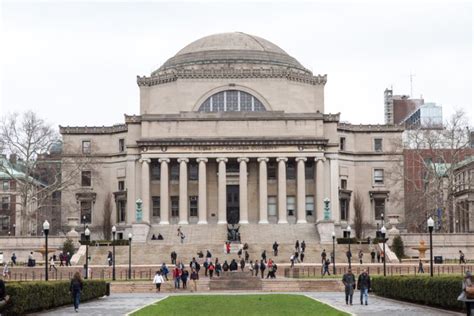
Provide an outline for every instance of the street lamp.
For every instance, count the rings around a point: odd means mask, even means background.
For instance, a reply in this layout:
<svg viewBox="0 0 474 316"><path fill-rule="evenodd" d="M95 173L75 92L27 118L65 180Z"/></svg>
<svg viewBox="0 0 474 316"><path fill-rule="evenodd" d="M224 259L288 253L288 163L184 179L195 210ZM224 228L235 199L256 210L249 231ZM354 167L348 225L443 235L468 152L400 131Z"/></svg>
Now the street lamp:
<svg viewBox="0 0 474 316"><path fill-rule="evenodd" d="M385 244L386 240L385 239L386 234L386 230L385 226L382 226L381 230L381 234L383 241L383 268L384 276L386 276L386 261Z"/></svg>
<svg viewBox="0 0 474 316"><path fill-rule="evenodd" d="M333 265L333 272L334 276L336 274L335 257L335 239L336 235L334 231L332 232L333 248L333 259L332 257Z"/></svg>
<svg viewBox="0 0 474 316"><path fill-rule="evenodd" d="M86 216L84 215L82 219L83 221L83 229L84 235L85 237L86 223Z"/></svg>
<svg viewBox="0 0 474 316"><path fill-rule="evenodd" d="M115 272L115 242L116 232L116 228L115 224L112 228L113 242L112 244L113 248L113 259L112 257L113 263L112 276L112 280L115 281L116 279Z"/></svg>
<svg viewBox="0 0 474 316"><path fill-rule="evenodd" d="M381 216L382 226L384 226L384 213L381 213Z"/></svg>
<svg viewBox="0 0 474 316"><path fill-rule="evenodd" d="M434 227L434 221L431 216L427 221L430 237L430 276L433 277L433 250L432 239L432 235Z"/></svg>
<svg viewBox="0 0 474 316"><path fill-rule="evenodd" d="M48 281L48 237L50 226L49 222L46 219L43 224L43 228L45 239L45 281Z"/></svg>
<svg viewBox="0 0 474 316"><path fill-rule="evenodd" d="M129 263L128 278L130 281L131 277L131 249L132 237L132 233L130 233L128 234L129 246Z"/></svg>
<svg viewBox="0 0 474 316"><path fill-rule="evenodd" d="M351 228L349 224L347 228L347 229L349 240L349 251L350 257L348 257L349 263L349 268L351 268L351 261L352 255L350 247L351 245Z"/></svg>
<svg viewBox="0 0 474 316"><path fill-rule="evenodd" d="M85 279L88 279L88 272L89 264L88 266L89 259L88 250L90 235L90 231L88 227L87 226L84 232L86 245L86 254L85 275Z"/></svg>

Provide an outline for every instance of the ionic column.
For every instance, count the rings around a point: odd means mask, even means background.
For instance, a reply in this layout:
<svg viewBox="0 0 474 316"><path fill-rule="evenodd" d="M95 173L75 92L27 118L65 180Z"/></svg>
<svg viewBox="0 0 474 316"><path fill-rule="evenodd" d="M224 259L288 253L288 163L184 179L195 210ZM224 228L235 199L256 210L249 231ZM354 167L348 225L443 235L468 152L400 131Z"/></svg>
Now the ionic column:
<svg viewBox="0 0 474 316"><path fill-rule="evenodd" d="M330 203L332 220L336 221L340 217L336 215L340 213L339 204L339 165L337 155L333 155L329 157L330 159L330 163L331 185L330 189L331 199Z"/></svg>
<svg viewBox="0 0 474 316"><path fill-rule="evenodd" d="M228 160L227 158L217 158L216 160L218 163L218 224L227 224L226 215L226 194L227 196L226 187L226 164Z"/></svg>
<svg viewBox="0 0 474 316"><path fill-rule="evenodd" d="M305 189L306 185L305 178L305 161L308 160L304 157L296 157L297 167L297 223L307 223L306 218L305 201L306 197L306 193Z"/></svg>
<svg viewBox="0 0 474 316"><path fill-rule="evenodd" d="M169 224L169 164L170 160L166 158L159 159L160 164L160 224Z"/></svg>
<svg viewBox="0 0 474 316"><path fill-rule="evenodd" d="M131 224L135 217L135 208L136 194L138 190L135 180L136 176L136 161L134 157L127 161L126 179L127 197L127 211L126 220L127 224ZM16 229L14 233L20 232L20 229ZM18 224L21 221L17 221Z"/></svg>
<svg viewBox="0 0 474 316"><path fill-rule="evenodd" d="M179 175L179 224L188 224L188 201L187 182L188 178L187 173L187 163L190 161L186 158L179 158L178 163L180 164Z"/></svg>
<svg viewBox="0 0 474 316"><path fill-rule="evenodd" d="M268 224L268 199L267 194L268 196L267 189L267 162L270 160L267 158L258 158L257 160L259 163L259 224Z"/></svg>
<svg viewBox="0 0 474 316"><path fill-rule="evenodd" d="M278 224L284 224L288 223L287 218L287 197L286 184L287 186L286 179L286 166L287 158L277 158L278 166Z"/></svg>
<svg viewBox="0 0 474 316"><path fill-rule="evenodd" d="M323 220L324 216L324 180L324 164L325 158L321 156L315 158L316 166L316 191L315 195L316 215L316 220L318 221Z"/></svg>
<svg viewBox="0 0 474 316"><path fill-rule="evenodd" d="M240 202L239 200L240 210L240 219L239 224L248 224L248 189L247 184L248 186L247 171L247 164L250 160L247 158L237 158L240 165L239 170L239 196Z"/></svg>
<svg viewBox="0 0 474 316"><path fill-rule="evenodd" d="M142 186L141 184L142 191L141 194L142 201L143 223L150 223L150 165L151 159L140 159L141 164L142 162L141 175Z"/></svg>
<svg viewBox="0 0 474 316"><path fill-rule="evenodd" d="M206 172L206 168L207 158L198 158L197 161L199 165L198 190L198 224L207 224L207 187Z"/></svg>

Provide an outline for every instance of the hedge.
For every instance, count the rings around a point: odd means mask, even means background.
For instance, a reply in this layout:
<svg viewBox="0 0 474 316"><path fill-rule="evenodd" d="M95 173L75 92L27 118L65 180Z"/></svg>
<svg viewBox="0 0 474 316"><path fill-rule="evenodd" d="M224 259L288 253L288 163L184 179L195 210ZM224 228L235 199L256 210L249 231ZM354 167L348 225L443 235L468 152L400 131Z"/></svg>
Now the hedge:
<svg viewBox="0 0 474 316"><path fill-rule="evenodd" d="M4 310L5 315L21 315L46 309L49 309L65 305L72 304L72 297L69 290L70 286L70 281L38 281L36 282L6 282L6 290L11 299L11 303L5 312ZM81 297L81 301L85 301L101 297L106 295L107 283L102 280L84 280L84 285Z"/></svg>
<svg viewBox="0 0 474 316"><path fill-rule="evenodd" d="M433 277L427 276L387 276L389 277L374 276L371 285L373 291L380 296L432 306L448 309L454 309L459 310L465 307L463 302L456 301L462 290L462 276L437 276Z"/></svg>

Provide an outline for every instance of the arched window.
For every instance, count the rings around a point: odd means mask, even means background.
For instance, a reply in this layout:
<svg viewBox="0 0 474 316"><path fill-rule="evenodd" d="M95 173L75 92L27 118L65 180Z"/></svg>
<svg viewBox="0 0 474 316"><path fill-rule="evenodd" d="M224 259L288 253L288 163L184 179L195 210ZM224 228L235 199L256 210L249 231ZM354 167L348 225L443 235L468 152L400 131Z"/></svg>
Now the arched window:
<svg viewBox="0 0 474 316"><path fill-rule="evenodd" d="M246 92L238 90L225 90L217 93L211 96L207 99L203 103L199 108L198 112L255 112L266 111L264 106L257 98L250 94Z"/></svg>

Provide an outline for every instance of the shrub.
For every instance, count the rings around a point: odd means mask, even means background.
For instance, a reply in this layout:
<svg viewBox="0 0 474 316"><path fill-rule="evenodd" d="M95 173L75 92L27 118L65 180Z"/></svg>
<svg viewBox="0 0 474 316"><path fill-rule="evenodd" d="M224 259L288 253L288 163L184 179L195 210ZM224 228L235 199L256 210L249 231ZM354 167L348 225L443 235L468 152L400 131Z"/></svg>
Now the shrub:
<svg viewBox="0 0 474 316"><path fill-rule="evenodd" d="M395 236L392 243L392 247L391 247L393 251L397 256L400 262L403 257L405 257L404 250L404 246L403 241L400 236L401 235L396 235L398 236Z"/></svg>
<svg viewBox="0 0 474 316"><path fill-rule="evenodd" d="M19 315L57 307L64 305L72 304L72 297L69 291L70 281L39 281L37 282L6 282L6 289L7 293L11 298L11 303L4 315ZM81 297L81 301L85 301L104 296L106 292L107 285L105 281L97 280L84 280L84 286Z"/></svg>
<svg viewBox="0 0 474 316"><path fill-rule="evenodd" d="M72 240L68 238L64 241L63 246L63 253L68 253L68 251L71 255L74 254L75 250L74 244Z"/></svg>
<svg viewBox="0 0 474 316"><path fill-rule="evenodd" d="M397 276L381 277L377 276L372 278L372 289L377 295L400 300L444 308L451 309L462 309L464 306L463 302L456 301L461 292L462 276L438 276L434 277L424 276Z"/></svg>
<svg viewBox="0 0 474 316"><path fill-rule="evenodd" d="M349 238L337 238L337 244L349 244ZM350 238L350 243L352 244L356 244L360 241L356 238Z"/></svg>

